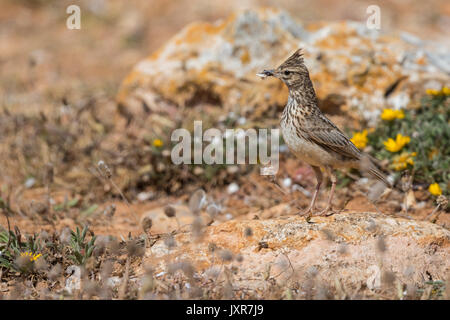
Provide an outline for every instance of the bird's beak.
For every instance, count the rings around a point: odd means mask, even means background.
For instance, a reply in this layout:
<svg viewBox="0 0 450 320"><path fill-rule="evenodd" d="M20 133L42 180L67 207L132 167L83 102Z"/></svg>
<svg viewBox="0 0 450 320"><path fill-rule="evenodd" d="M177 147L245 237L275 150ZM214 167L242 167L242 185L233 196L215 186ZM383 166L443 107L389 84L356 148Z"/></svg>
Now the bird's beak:
<svg viewBox="0 0 450 320"><path fill-rule="evenodd" d="M258 76L262 78L265 78L270 76L274 76L274 72L276 72L272 69L270 70L265 70L261 72L256 74Z"/></svg>

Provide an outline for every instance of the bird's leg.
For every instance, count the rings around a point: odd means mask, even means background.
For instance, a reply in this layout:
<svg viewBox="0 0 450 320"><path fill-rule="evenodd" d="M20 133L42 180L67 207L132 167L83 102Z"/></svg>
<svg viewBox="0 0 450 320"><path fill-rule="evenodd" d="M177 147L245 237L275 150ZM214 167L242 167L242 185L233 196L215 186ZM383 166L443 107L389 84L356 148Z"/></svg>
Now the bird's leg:
<svg viewBox="0 0 450 320"><path fill-rule="evenodd" d="M334 213L333 212L331 205L332 205L332 201L334 194L337 181L337 180L336 176L331 168L327 167L326 170L330 177L332 183L331 188L329 195L329 197L325 209L320 212L319 215L323 215L328 216Z"/></svg>
<svg viewBox="0 0 450 320"><path fill-rule="evenodd" d="M313 166L312 167L316 176L317 182L314 193L312 199L312 200L309 206L305 211L300 214L302 215L306 215L309 217L311 216L315 206L316 199L318 194L323 180L323 176L321 171L319 167Z"/></svg>

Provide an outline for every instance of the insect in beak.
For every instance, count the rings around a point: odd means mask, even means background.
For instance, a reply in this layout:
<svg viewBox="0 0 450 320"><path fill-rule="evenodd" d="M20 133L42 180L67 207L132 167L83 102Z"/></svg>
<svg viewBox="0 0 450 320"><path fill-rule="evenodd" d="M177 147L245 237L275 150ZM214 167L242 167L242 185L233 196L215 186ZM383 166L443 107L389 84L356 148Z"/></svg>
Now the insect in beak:
<svg viewBox="0 0 450 320"><path fill-rule="evenodd" d="M274 70L265 70L260 73L255 74L263 79L270 76L274 76Z"/></svg>

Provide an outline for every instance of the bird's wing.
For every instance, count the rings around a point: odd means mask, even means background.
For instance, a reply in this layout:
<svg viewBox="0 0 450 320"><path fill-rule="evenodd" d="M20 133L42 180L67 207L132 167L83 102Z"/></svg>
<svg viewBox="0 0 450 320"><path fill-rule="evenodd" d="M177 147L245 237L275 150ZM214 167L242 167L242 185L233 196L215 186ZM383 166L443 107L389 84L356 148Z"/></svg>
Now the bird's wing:
<svg viewBox="0 0 450 320"><path fill-rule="evenodd" d="M360 160L361 156L361 152L359 150L332 122L323 115L320 115L320 117L314 118L314 121L309 121L306 127L304 127L303 132L310 140L328 151L332 151L347 158L356 160Z"/></svg>

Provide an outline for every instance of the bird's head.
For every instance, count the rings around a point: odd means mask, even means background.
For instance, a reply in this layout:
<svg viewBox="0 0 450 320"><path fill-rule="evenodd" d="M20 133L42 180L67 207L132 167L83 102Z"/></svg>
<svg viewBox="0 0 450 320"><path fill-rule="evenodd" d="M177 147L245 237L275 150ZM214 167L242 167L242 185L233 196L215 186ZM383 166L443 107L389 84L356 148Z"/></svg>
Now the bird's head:
<svg viewBox="0 0 450 320"><path fill-rule="evenodd" d="M303 55L300 48L298 50L291 55L286 61L281 64L278 68L269 70L265 70L257 74L259 76L263 78L271 76L275 77L283 81L290 89L301 86L307 78L309 81L309 74L307 69L304 63Z"/></svg>

